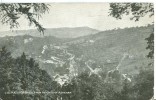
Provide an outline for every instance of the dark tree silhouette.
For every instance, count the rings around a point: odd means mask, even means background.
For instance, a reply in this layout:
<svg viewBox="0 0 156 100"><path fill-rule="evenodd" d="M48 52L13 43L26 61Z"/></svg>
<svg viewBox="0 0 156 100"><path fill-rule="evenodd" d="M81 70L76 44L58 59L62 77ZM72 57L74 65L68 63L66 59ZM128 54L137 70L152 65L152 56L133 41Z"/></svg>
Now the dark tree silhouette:
<svg viewBox="0 0 156 100"><path fill-rule="evenodd" d="M153 3L111 3L110 6L110 16L112 16L118 19L122 19L123 15L130 15L133 17L129 18L132 20L139 21L140 18L146 16L144 15L149 15L149 17L153 16L154 14L154 7Z"/></svg>
<svg viewBox="0 0 156 100"><path fill-rule="evenodd" d="M4 24L9 24L11 29L17 27L18 29L19 25L18 19L22 16L24 16L29 22L30 27L31 25L35 25L37 27L38 31L44 33L45 28L43 28L41 24L36 20L39 19L42 15L43 14L49 11L49 6L48 4L40 3L15 3L7 4L4 3L0 4L0 15L1 13L0 19L3 25Z"/></svg>
<svg viewBox="0 0 156 100"><path fill-rule="evenodd" d="M39 92L50 91L54 91L53 87L55 87L56 86L54 81L52 79L48 74L47 72L39 68L39 64L32 58L28 59L25 53L23 53L20 57L16 58L14 58L12 57L10 52L4 47L1 49L0 50L0 98L2 98L4 100L35 100L39 99L46 100L54 97L50 95L49 96L42 94L43 95L37 94L32 94L28 95L22 94L24 95L18 94L6 94L10 92L31 91Z"/></svg>
<svg viewBox="0 0 156 100"><path fill-rule="evenodd" d="M148 46L145 48L147 49L151 50L150 51L148 55L146 56L152 59L154 58L154 30L153 28L153 33L151 34L150 35L148 38L146 38Z"/></svg>
<svg viewBox="0 0 156 100"><path fill-rule="evenodd" d="M140 72L135 79L136 84L135 82L133 89L134 87L134 91L133 92L137 93L137 100L150 100L148 99L152 98L153 94L154 94L153 90L154 84L154 71L149 69L144 69L140 70Z"/></svg>

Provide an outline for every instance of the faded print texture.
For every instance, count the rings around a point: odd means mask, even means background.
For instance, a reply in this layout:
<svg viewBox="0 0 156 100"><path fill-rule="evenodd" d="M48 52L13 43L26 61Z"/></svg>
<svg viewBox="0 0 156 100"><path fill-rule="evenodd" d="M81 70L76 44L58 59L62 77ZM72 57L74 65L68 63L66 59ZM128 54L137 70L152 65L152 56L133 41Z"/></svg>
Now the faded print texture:
<svg viewBox="0 0 156 100"><path fill-rule="evenodd" d="M152 3L60 3L42 4L30 3L24 4L20 3L12 4L4 4L0 4L0 21L1 19L0 27L0 98L3 100L152 100L154 83L154 42L154 8Z"/></svg>

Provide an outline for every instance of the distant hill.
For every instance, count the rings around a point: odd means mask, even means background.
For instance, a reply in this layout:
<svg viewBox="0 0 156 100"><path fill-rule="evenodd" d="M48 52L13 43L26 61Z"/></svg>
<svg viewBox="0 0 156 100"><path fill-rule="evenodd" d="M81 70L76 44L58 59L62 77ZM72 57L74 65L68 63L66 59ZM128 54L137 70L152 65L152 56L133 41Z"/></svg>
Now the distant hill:
<svg viewBox="0 0 156 100"><path fill-rule="evenodd" d="M26 30L19 30L11 32L12 31L0 32L0 37L7 36L5 35L10 36L24 35L28 35L37 37L50 36L54 36L60 38L76 38L82 36L84 36L97 33L98 32L99 32L98 30L87 27L81 27L69 28L63 27L65 28L47 28L45 31L44 36L43 34L38 32L36 29Z"/></svg>
<svg viewBox="0 0 156 100"><path fill-rule="evenodd" d="M147 38L153 31L153 25L148 25L150 26L141 27L137 27L121 29L110 30L108 31L103 31L96 34L83 37L72 40L74 41L67 42L65 43L71 46L69 47L75 50L68 49L73 53L78 56L81 54L84 54L84 57L87 59L91 59L97 63L102 65L108 68L113 68L117 66L125 54L126 55L127 55L124 59L121 64L120 70L124 73L130 73L132 74L137 72L139 70L135 70L133 69L138 69L139 67L146 66L146 64L148 64L149 59L147 59L146 55L147 55L149 51L146 49L147 45L147 41L144 39Z"/></svg>
<svg viewBox="0 0 156 100"><path fill-rule="evenodd" d="M80 73L83 71L92 71L88 68L91 68L96 71L107 71L112 70L119 66L119 70L124 74L137 74L140 67L144 67L148 64L150 60L146 56L150 51L146 50L147 44L146 38L153 32L153 25L148 25L150 26L119 29L99 32L95 34L88 34L88 30L85 36L78 37L81 35L76 33L81 33L84 28L61 28L58 37L60 37L62 31L67 35L67 33L63 30L68 30L68 32L73 30L73 32L69 33L74 35L70 37L78 36L75 38L68 38L71 36L62 36L62 38L57 38L53 36L48 35L44 37L32 36L28 35L18 36L9 36L0 38L0 47L5 46L11 51L13 56L19 56L23 52L27 53L27 57L31 57L36 59L40 63L40 67L48 72L52 77L56 78L61 77L68 78ZM48 32L54 31L54 28ZM30 31L23 31L29 33ZM37 34L32 32L31 32L31 34Z"/></svg>

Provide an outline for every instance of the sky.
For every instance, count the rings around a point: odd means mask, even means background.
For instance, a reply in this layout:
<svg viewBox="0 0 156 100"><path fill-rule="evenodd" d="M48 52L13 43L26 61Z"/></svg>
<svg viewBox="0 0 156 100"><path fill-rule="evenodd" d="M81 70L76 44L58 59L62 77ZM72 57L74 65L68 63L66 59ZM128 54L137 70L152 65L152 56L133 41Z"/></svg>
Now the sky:
<svg viewBox="0 0 156 100"><path fill-rule="evenodd" d="M139 26L145 26L152 23L154 20L154 18L149 18L149 16L146 16L142 18L137 22L130 20L130 16L124 16L122 20L118 20L112 17L113 16L108 16L110 7L109 8L109 3L51 3L50 6L51 4L50 8L49 13L44 14L38 21L46 28L51 28L70 27L82 27L86 26L92 28L103 31L104 30L108 30L116 28L134 27ZM16 29L13 30L23 30L32 29L36 27L29 27L28 23L23 17L19 19L20 28ZM9 25L2 25L0 22L0 31L8 31L10 30Z"/></svg>

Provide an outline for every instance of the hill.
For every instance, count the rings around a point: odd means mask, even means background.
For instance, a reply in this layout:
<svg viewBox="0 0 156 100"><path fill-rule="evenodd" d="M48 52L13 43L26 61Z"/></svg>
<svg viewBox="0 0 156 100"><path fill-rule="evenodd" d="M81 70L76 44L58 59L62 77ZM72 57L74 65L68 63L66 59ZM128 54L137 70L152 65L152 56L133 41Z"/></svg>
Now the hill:
<svg viewBox="0 0 156 100"><path fill-rule="evenodd" d="M65 27L63 28L47 28L45 31L43 36L43 34L38 32L36 29L26 30L20 30L9 32L11 31L1 32L0 33L0 37L9 36L25 35L28 35L36 37L50 36L54 36L58 38L76 38L82 36L84 36L97 33L98 32L99 32L98 30L87 27L81 27L69 28Z"/></svg>
<svg viewBox="0 0 156 100"><path fill-rule="evenodd" d="M129 74L132 75L138 73L139 68L141 67L145 67L149 62L150 61L146 56L149 51L145 49L147 46L147 41L144 39L146 38L151 34L153 30L153 27L154 26L150 25L146 27L139 27L120 29L105 31L99 32L96 34L88 35L75 38L58 38L51 36L46 36L42 37L26 35L20 36L13 36L1 37L0 40L0 46L6 46L12 53L14 57L21 55L24 51L27 55L27 57L31 57L36 59L39 63L40 64L40 68L45 70L54 78L58 81L60 81L60 78L66 80L73 77L80 73L84 71L88 71L89 73L93 71L97 72L102 71L107 71L114 70L115 68L119 69L121 73L125 74ZM73 33L71 34L75 34L77 33ZM78 31L78 29L75 30Z"/></svg>

